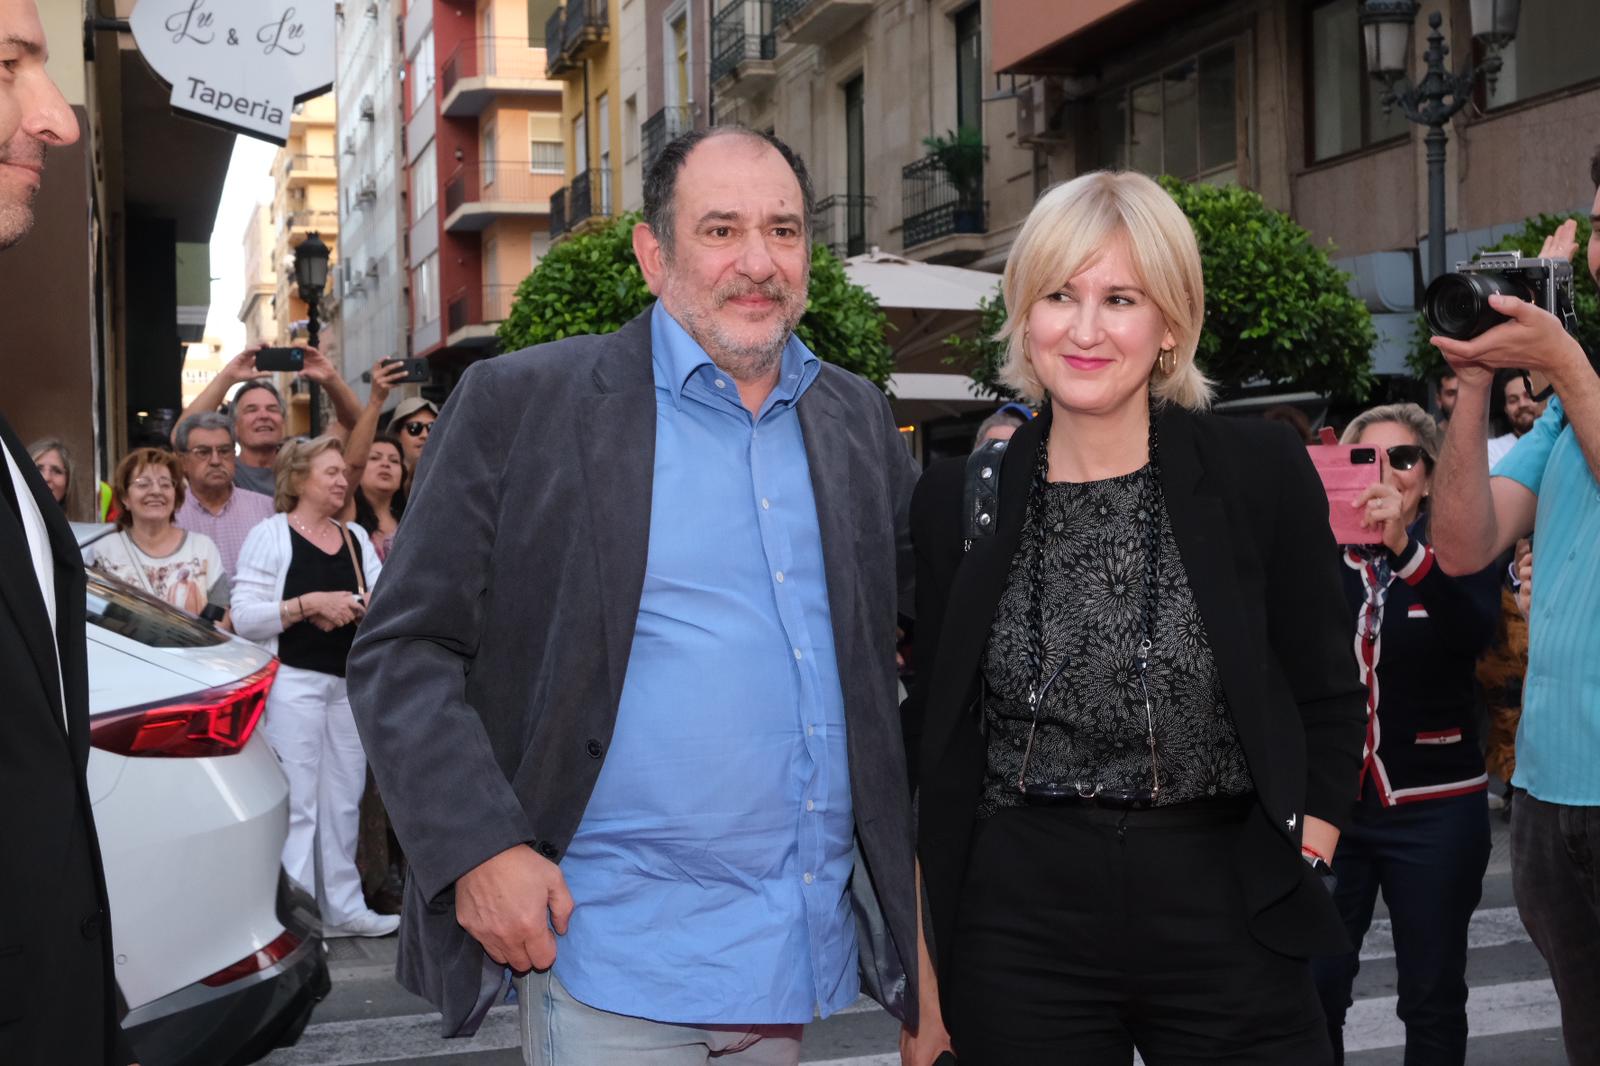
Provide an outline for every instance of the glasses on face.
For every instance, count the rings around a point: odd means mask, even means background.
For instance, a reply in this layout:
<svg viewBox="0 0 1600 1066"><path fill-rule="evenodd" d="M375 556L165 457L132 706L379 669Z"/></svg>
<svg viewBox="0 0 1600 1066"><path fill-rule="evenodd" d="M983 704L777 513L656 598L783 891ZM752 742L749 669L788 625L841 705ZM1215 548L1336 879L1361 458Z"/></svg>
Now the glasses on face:
<svg viewBox="0 0 1600 1066"><path fill-rule="evenodd" d="M406 421L401 427L406 434L412 437L417 437L428 433L431 428L432 422L427 420Z"/></svg>
<svg viewBox="0 0 1600 1066"><path fill-rule="evenodd" d="M160 478L154 479L147 477L141 477L132 481L131 486L140 492L155 490L169 492L174 489L174 482L167 478Z"/></svg>
<svg viewBox="0 0 1600 1066"><path fill-rule="evenodd" d="M209 462L214 458L224 460L232 459L235 455L232 446L191 446L186 453L192 458L198 461Z"/></svg>
<svg viewBox="0 0 1600 1066"><path fill-rule="evenodd" d="M1430 469L1433 465L1434 459L1425 449L1418 445L1400 445L1387 448L1386 452L1391 468L1400 471L1408 471L1415 467L1419 461L1425 462Z"/></svg>

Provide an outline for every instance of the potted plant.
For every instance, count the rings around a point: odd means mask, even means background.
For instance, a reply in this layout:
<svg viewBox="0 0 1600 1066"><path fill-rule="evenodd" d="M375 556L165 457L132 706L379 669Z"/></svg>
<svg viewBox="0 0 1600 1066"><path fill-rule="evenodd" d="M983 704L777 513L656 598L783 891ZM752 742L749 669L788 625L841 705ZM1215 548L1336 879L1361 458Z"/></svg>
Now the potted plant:
<svg viewBox="0 0 1600 1066"><path fill-rule="evenodd" d="M963 126L942 136L935 135L924 138L923 143L957 192L953 221L955 232L974 233L983 231L983 174L986 151L980 130L969 126Z"/></svg>

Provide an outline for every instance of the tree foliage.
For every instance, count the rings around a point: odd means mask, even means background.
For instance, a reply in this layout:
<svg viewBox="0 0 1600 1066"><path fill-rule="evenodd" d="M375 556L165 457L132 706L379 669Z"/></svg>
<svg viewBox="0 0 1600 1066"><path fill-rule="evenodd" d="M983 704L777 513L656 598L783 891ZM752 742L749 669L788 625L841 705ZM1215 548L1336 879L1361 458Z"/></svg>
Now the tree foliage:
<svg viewBox="0 0 1600 1066"><path fill-rule="evenodd" d="M1370 352L1376 338L1368 310L1347 289L1348 276L1335 268L1326 252L1313 244L1307 232L1285 215L1266 206L1258 194L1238 187L1190 184L1165 176L1160 182L1192 222L1202 256L1207 314L1197 356L1200 367L1225 390L1255 384L1319 391L1343 399L1362 400L1373 386ZM1003 298L998 294L980 306L980 325L975 339L950 338L951 362L966 366L981 394L999 399L1013 398L996 378L1005 348L993 337L1006 318Z"/></svg>
<svg viewBox="0 0 1600 1066"><path fill-rule="evenodd" d="M572 236L556 244L519 285L510 312L497 333L502 351L511 351L572 336L613 332L645 310L653 299L632 251L631 232L641 216L633 212L600 229ZM840 261L822 245L813 248L808 308L795 333L821 358L863 376L882 388L894 370L893 354L884 337L888 320L871 294L849 280Z"/></svg>
<svg viewBox="0 0 1600 1066"><path fill-rule="evenodd" d="M1477 250L1474 259L1485 252L1516 251L1527 257L1538 256L1546 239L1568 218L1577 220L1577 242L1579 256L1574 264L1574 302L1578 323L1578 337L1588 351L1600 351L1600 295L1582 257L1590 237L1590 222L1586 212L1563 214L1540 214L1527 219L1519 230ZM1423 316L1418 314L1411 350L1407 357L1407 366L1417 378L1427 381L1436 380L1445 370L1447 365L1436 347L1428 342L1432 334Z"/></svg>
<svg viewBox="0 0 1600 1066"><path fill-rule="evenodd" d="M1000 380L1000 370L1005 358L1007 345L997 337L1007 318L1003 292L998 286L993 296L981 299L979 303L979 320L973 338L953 335L945 341L954 351L943 359L946 365L966 366L977 394L1000 402L1015 401L1021 398Z"/></svg>

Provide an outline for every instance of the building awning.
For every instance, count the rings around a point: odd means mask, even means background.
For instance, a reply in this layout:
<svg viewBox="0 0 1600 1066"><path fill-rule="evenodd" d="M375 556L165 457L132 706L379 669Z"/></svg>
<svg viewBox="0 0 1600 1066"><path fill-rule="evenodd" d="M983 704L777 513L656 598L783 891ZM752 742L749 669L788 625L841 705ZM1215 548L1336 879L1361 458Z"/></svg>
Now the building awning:
<svg viewBox="0 0 1600 1066"><path fill-rule="evenodd" d="M977 327L980 300L997 297L1000 279L997 274L917 261L875 250L843 261L847 276L874 296L894 327L887 338L895 353L897 375L910 373L955 374L960 372L944 363L944 357L951 354L945 339L957 335L971 336Z"/></svg>
<svg viewBox="0 0 1600 1066"><path fill-rule="evenodd" d="M1166 26L1204 4L1201 0L1008 0L993 5L991 59L996 74L1061 74L1095 70L1109 54L1149 41L1151 26Z"/></svg>

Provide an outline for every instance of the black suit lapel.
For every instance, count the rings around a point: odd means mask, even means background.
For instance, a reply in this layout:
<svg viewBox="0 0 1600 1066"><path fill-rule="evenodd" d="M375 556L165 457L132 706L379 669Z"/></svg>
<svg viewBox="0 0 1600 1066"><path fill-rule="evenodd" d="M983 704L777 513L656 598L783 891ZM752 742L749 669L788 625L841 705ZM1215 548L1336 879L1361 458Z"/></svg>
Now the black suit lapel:
<svg viewBox="0 0 1600 1066"><path fill-rule="evenodd" d="M1259 664L1249 661L1250 642L1239 638L1247 623L1239 593L1232 538L1244 534L1231 528L1220 494L1218 480L1224 474L1205 470L1196 442L1193 414L1169 404L1158 418L1162 488L1175 539L1188 581L1207 633L1216 668L1248 757L1253 761L1266 756L1264 751L1251 750L1253 741L1265 735L1254 720L1261 712L1260 686L1256 679Z"/></svg>
<svg viewBox="0 0 1600 1066"><path fill-rule="evenodd" d="M27 648L59 725L62 721L63 698L57 672L57 642L51 631L42 592L32 566L30 552L20 514L21 501L16 501L15 510L0 514L0 598L13 618ZM10 452L37 502L44 496L40 508L50 532L53 551L59 554L53 518L64 528L67 522L35 470L25 450L7 422L0 415L0 444ZM58 559L56 566L58 622L63 620L60 599L63 576ZM0 474L9 483L12 478L8 469L0 469ZM70 542L71 535L69 526L64 532Z"/></svg>
<svg viewBox="0 0 1600 1066"><path fill-rule="evenodd" d="M638 614L646 567L651 516L656 420L654 382L651 361L650 310L645 311L612 336L610 345L597 362L594 373L596 395L593 431L579 436L579 447L587 483L592 535L599 570L600 600L613 702L619 702Z"/></svg>

